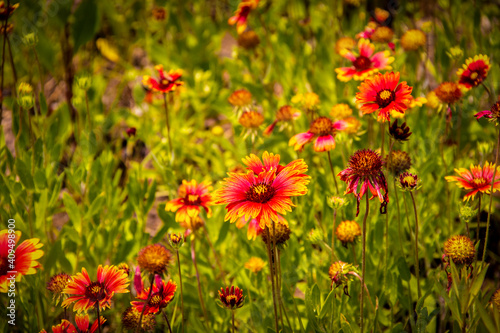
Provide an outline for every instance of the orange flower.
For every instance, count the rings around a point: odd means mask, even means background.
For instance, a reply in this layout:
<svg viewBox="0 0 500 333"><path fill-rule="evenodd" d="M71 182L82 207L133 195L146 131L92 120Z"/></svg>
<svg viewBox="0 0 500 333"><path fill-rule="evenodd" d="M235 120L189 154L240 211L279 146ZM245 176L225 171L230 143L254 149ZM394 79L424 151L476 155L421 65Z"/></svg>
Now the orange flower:
<svg viewBox="0 0 500 333"><path fill-rule="evenodd" d="M215 192L216 204L226 204L227 213L225 219L233 223L243 216L247 219L256 218L262 228L270 224L271 220L279 221L279 214L286 214L294 205L291 200L290 196L300 196L307 193L307 186L310 177L305 174L307 166L302 159L293 161L285 166L279 165L280 156L264 152L262 162L257 156L252 154L243 160L249 170L246 174L228 173L229 177L223 180L222 187Z"/></svg>
<svg viewBox="0 0 500 333"><path fill-rule="evenodd" d="M158 65L154 67L159 72L159 80L154 79L149 76L144 76L142 82L144 86L148 89L159 92L163 93L167 93L175 90L179 86L183 85L183 83L180 79L183 73L179 70L175 70L177 71L172 70L167 73L165 73L163 69L163 65Z"/></svg>
<svg viewBox="0 0 500 333"><path fill-rule="evenodd" d="M248 16L252 10L258 7L259 0L242 0L237 9L234 15L228 19L228 25L232 25L236 24L237 28L237 33L240 34L244 32L247 26L247 22Z"/></svg>
<svg viewBox="0 0 500 333"><path fill-rule="evenodd" d="M252 95L248 90L244 89L240 89L235 91L229 96L228 101L231 105L239 107L243 107L248 106L252 103Z"/></svg>
<svg viewBox="0 0 500 333"><path fill-rule="evenodd" d="M390 121L390 111L396 111L403 114L409 105L412 88L404 81L399 84L400 72L392 73L379 74L372 78L367 79L357 88L361 91L356 94L356 102L362 104L360 109L365 115L379 110L377 118L378 121Z"/></svg>
<svg viewBox="0 0 500 333"><path fill-rule="evenodd" d="M491 67L488 56L484 55L477 55L473 58L468 58L462 68L458 69L457 74L460 78L458 83L462 85L467 89L471 89L472 87L476 87L483 82L486 78Z"/></svg>
<svg viewBox="0 0 500 333"><path fill-rule="evenodd" d="M0 293L6 293L9 289L8 285L11 277L15 277L15 281L18 283L23 275L28 275L35 274L37 269L42 267L36 260L42 257L44 253L40 248L43 246L37 238L30 239L23 241L16 249L15 247L21 236L21 232L19 231L14 232L13 228L0 231Z"/></svg>
<svg viewBox="0 0 500 333"><path fill-rule="evenodd" d="M149 302L150 303L145 304L148 299L150 288L139 290L137 290L138 294L136 298L140 300L131 302L131 304L140 314L143 310L144 306L147 308L144 310L144 314L157 313L167 306L173 298L177 287L175 283L170 280L166 283L161 279L159 275L156 275L152 288L153 288Z"/></svg>
<svg viewBox="0 0 500 333"><path fill-rule="evenodd" d="M130 291L127 288L129 284L128 278L124 271L114 266L105 266L99 265L97 271L97 281L91 281L85 268L82 268L82 272L75 275L62 293L74 295L63 301L61 306L66 307L75 302L73 309L79 313L91 309L96 305L101 309L109 308L111 304L111 300L115 293L126 293Z"/></svg>
<svg viewBox="0 0 500 333"><path fill-rule="evenodd" d="M99 321L96 319L92 325L89 330L89 314L78 314L75 316L75 320L77 328L70 322L64 318L59 325L52 326L53 333L79 333L77 332L86 333L95 333L98 329ZM106 322L105 318L101 316L100 321L101 326ZM43 330L39 333L45 332L47 331Z"/></svg>
<svg viewBox="0 0 500 333"><path fill-rule="evenodd" d="M209 218L212 212L209 206L213 204L212 196L209 192L213 190L212 186L207 182L202 182L198 185L195 179L188 182L187 180L183 180L181 185L179 186L178 193L179 198L167 202L165 209L167 211L176 212L176 216L175 218L176 222L186 222L187 220L196 218L200 213L200 208L204 208Z"/></svg>
<svg viewBox="0 0 500 333"><path fill-rule="evenodd" d="M390 57L389 51L382 51L374 54L375 46L366 39L360 39L358 43L359 55L357 56L347 49L340 50L340 55L352 62L352 66L339 68L335 70L337 74L337 78L342 81L346 82L352 79L359 81L361 81L381 70L388 70L392 68L388 65L394 61L394 57Z"/></svg>
<svg viewBox="0 0 500 333"><path fill-rule="evenodd" d="M453 82L442 82L435 90L436 95L442 103L452 104L458 101L462 96L462 92L459 85L457 83Z"/></svg>
<svg viewBox="0 0 500 333"><path fill-rule="evenodd" d="M347 124L345 121L341 120L334 122L330 119L326 117L318 117L312 122L308 131L306 132L297 134L289 140L289 146L294 145L294 150L301 150L305 144L314 141L314 150L318 152L322 152L331 150L335 148L335 136L337 132L346 128Z"/></svg>
<svg viewBox="0 0 500 333"><path fill-rule="evenodd" d="M231 286L231 288L226 287L226 289L222 288L218 292L219 296L219 300L221 301L223 307L232 310L242 307L244 305L244 301L243 290L237 287Z"/></svg>
<svg viewBox="0 0 500 333"><path fill-rule="evenodd" d="M484 166L475 166L471 164L470 171L464 168L455 169L455 172L459 174L459 176L446 176L445 179L449 182L456 181L458 186L467 190L472 190L464 196L463 201L467 201L472 198L473 199L478 192L490 194L491 182L492 184L494 169L494 164L486 162ZM500 168L497 167L497 172L495 176L495 184L494 182L493 192L500 190Z"/></svg>

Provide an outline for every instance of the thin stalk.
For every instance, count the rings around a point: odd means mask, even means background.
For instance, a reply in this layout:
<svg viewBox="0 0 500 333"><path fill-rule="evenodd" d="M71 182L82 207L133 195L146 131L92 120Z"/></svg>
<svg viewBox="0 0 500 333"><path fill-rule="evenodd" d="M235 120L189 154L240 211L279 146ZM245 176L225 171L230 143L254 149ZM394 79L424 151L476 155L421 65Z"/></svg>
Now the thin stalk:
<svg viewBox="0 0 500 333"><path fill-rule="evenodd" d="M366 195L366 208L365 215L363 221L362 245L362 265L361 288L361 296L360 317L361 317L360 322L361 333L365 332L364 331L364 290L363 286L365 285L365 272L366 268L365 266L366 238L366 223L369 212L369 197L370 196Z"/></svg>
<svg viewBox="0 0 500 333"><path fill-rule="evenodd" d="M358 266L357 259L355 248L355 244L353 243L351 243L351 250L353 258L354 265Z"/></svg>
<svg viewBox="0 0 500 333"><path fill-rule="evenodd" d="M185 322L184 316L184 312L183 293L183 287L181 271L181 266L179 254L178 249L176 252L177 257L178 269L179 279L180 285L181 303L181 309L182 327L182 332L184 332L184 320Z"/></svg>
<svg viewBox="0 0 500 333"><path fill-rule="evenodd" d="M304 329L300 313L293 293L291 289L285 281L285 285L290 294L291 295L294 306L295 313L300 325L301 331L303 333L305 333L305 329Z"/></svg>
<svg viewBox="0 0 500 333"><path fill-rule="evenodd" d="M380 123L381 139L381 155L383 158L384 154L384 148L385 138L384 123ZM388 123L390 127L390 123L388 121Z"/></svg>
<svg viewBox="0 0 500 333"><path fill-rule="evenodd" d="M224 279L224 272L218 256L212 243L209 236L208 230L205 223L203 226L205 233L205 238L207 241L211 249L214 256L216 262L220 271L220 273Z"/></svg>
<svg viewBox="0 0 500 333"><path fill-rule="evenodd" d="M86 103L87 119L89 131L90 134L92 131L92 123L90 113L88 99L88 94L86 89L85 92L85 99Z"/></svg>
<svg viewBox="0 0 500 333"><path fill-rule="evenodd" d="M142 320L146 307L149 303L151 299L152 295L153 286L155 274L151 274L150 289L149 291L147 300L144 305L136 328L135 333L138 333L141 329ZM98 317L99 319L99 315L98 313ZM99 326L100 328L100 324L99 322Z"/></svg>
<svg viewBox="0 0 500 333"><path fill-rule="evenodd" d="M331 247L331 251L332 255L331 262L333 263L335 255L334 250L335 233L336 221L337 213L337 209L334 209L333 216L332 234Z"/></svg>
<svg viewBox="0 0 500 333"><path fill-rule="evenodd" d="M488 94L489 99L491 100L493 96L492 95L490 89L483 83L485 82L481 82L481 85L484 87Z"/></svg>
<svg viewBox="0 0 500 333"><path fill-rule="evenodd" d="M167 316L163 310L161 311L164 318L165 319L170 333L172 333L172 331L170 323Z"/></svg>
<svg viewBox="0 0 500 333"><path fill-rule="evenodd" d="M418 217L416 205L415 200L413 193L414 192L410 192L411 197L412 199L415 217L415 261L416 259L415 268L417 281L418 297L420 299L422 295L421 294L420 277L419 266L418 245L418 235L419 231L418 222Z"/></svg>
<svg viewBox="0 0 500 333"><path fill-rule="evenodd" d="M8 19L9 15L8 15L10 4L10 0L7 0L7 16L4 22L3 38L2 55L1 70L0 68L1 73L0 86L0 92L2 93L0 97L0 130L2 130L2 126L1 125L3 117L3 106L2 108L3 101L4 75L5 53L7 37L7 29Z"/></svg>
<svg viewBox="0 0 500 333"><path fill-rule="evenodd" d="M17 87L17 73L15 67L14 60L12 52L11 45L9 38L7 38L7 46L9 53L10 57L10 62L13 74L13 81L14 79L13 86L16 87ZM15 88L14 90L14 95L15 93Z"/></svg>
<svg viewBox="0 0 500 333"><path fill-rule="evenodd" d="M273 257L271 253L271 240L270 236L269 227L266 226L267 241L266 244L267 252L269 261L270 269L271 284L272 290L273 301L275 325L275 332L279 332L278 316L277 309L276 301L275 288L275 284L273 268Z"/></svg>
<svg viewBox="0 0 500 333"><path fill-rule="evenodd" d="M493 198L493 191L497 169L499 155L500 145L500 125L499 127L498 137L497 141L496 154L493 175L490 190L490 197L488 213L485 240L482 258L481 265L483 264L486 256L489 232L491 213L492 204Z"/></svg>
<svg viewBox="0 0 500 333"><path fill-rule="evenodd" d="M204 302L203 300L201 286L199 272L197 266L195 250L195 239L191 239L191 255L195 270L196 274L198 293L205 320L208 320L208 318Z"/></svg>
<svg viewBox="0 0 500 333"><path fill-rule="evenodd" d="M397 211L398 229L399 242L401 253L402 254L404 254L403 247L402 243L403 241L401 230L401 218L400 213L399 198L396 184L396 180L395 178L393 183L394 187L394 191L396 200Z"/></svg>
<svg viewBox="0 0 500 333"><path fill-rule="evenodd" d="M164 101L165 114L166 118L167 134L168 143L171 156L173 156L173 152L171 138L170 133L169 114L168 105L166 97L166 93L163 93Z"/></svg>
<svg viewBox="0 0 500 333"><path fill-rule="evenodd" d="M277 259L277 263L278 275L279 279L277 279L277 288L279 292L279 301L282 311L282 316L281 314L282 318L284 313L287 323L291 329L291 326L292 328L289 318L285 307L281 296L281 290L282 286L281 284L282 280L281 267L281 263L280 254L278 250ZM282 326L284 327L283 321L283 317L282 320Z"/></svg>
<svg viewBox="0 0 500 333"><path fill-rule="evenodd" d="M235 331L235 316L234 312L236 311L232 310L231 313L232 311L232 333L236 332Z"/></svg>
<svg viewBox="0 0 500 333"><path fill-rule="evenodd" d="M479 193L478 201L478 205L477 222L476 240L476 244L479 243L480 222L481 206L482 193ZM467 233L470 238L469 233L468 222L467 225Z"/></svg>
<svg viewBox="0 0 500 333"><path fill-rule="evenodd" d="M99 333L101 333L101 324L100 317L99 306L99 302L97 302L97 306L96 308L97 312L97 316L98 324ZM144 306L143 311L145 308Z"/></svg>
<svg viewBox="0 0 500 333"><path fill-rule="evenodd" d="M332 162L331 157L330 151L328 151L328 156L330 168L334 182L336 190L336 193L338 196L339 192L338 185L337 183L335 174Z"/></svg>

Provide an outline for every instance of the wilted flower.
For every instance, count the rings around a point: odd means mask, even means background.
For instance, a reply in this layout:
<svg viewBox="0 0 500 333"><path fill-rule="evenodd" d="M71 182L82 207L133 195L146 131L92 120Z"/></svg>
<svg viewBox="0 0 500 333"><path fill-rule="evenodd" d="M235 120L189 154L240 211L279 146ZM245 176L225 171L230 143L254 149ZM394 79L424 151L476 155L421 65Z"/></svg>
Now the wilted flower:
<svg viewBox="0 0 500 333"><path fill-rule="evenodd" d="M456 235L448 239L444 244L444 251L445 257L449 257L455 264L460 265L464 264L467 265L471 265L474 260L475 254L475 250L473 242L471 241L469 237L461 235Z"/></svg>
<svg viewBox="0 0 500 333"><path fill-rule="evenodd" d="M408 172L405 172L399 175L398 183L398 186L404 191L408 191L410 192L419 188L420 186L420 180L418 176Z"/></svg>
<svg viewBox="0 0 500 333"><path fill-rule="evenodd" d="M449 104L453 104L459 100L462 96L462 92L458 84L454 82L443 82L435 89L435 93L441 102Z"/></svg>
<svg viewBox="0 0 500 333"><path fill-rule="evenodd" d="M385 214L387 203L389 202L387 182L383 173L382 170L383 163L381 157L375 152L369 149L363 149L357 151L350 157L347 168L340 172L338 175L342 181L346 182L347 186L345 194L352 193L354 194L357 200L357 208L356 217L359 213L359 206L361 198L370 191L372 195L371 200L377 195L381 203L380 210L381 214ZM358 194L357 192L360 187L360 191ZM380 193L384 190L384 194Z"/></svg>
<svg viewBox="0 0 500 333"><path fill-rule="evenodd" d="M411 165L411 159L408 153L404 151L396 150L392 151L390 157L388 154L385 159L386 168L391 172L397 175L410 169Z"/></svg>
<svg viewBox="0 0 500 333"><path fill-rule="evenodd" d="M27 275L35 274L41 265L37 260L43 256L44 252L39 249L43 246L38 238L34 238L25 240L14 249L15 246L21 237L21 232L13 229L6 229L1 231L0 232L0 293L6 293L8 290L8 278L15 276L15 281L17 282L21 281L22 276ZM14 253L15 257L13 261L12 257L12 253Z"/></svg>
<svg viewBox="0 0 500 333"><path fill-rule="evenodd" d="M458 83L469 89L476 87L483 82L486 78L491 67L488 56L484 55L477 55L473 58L468 58L462 68L458 69L457 74L460 78Z"/></svg>
<svg viewBox="0 0 500 333"><path fill-rule="evenodd" d="M256 9L259 2L259 0L242 0L238 6L234 16L230 17L228 21L228 25L232 25L236 24L237 29L237 33L240 34L244 32L247 26L247 22L248 16L252 10Z"/></svg>
<svg viewBox="0 0 500 333"><path fill-rule="evenodd" d="M213 203L212 195L210 193L213 189L209 182L202 182L198 185L195 179L188 182L188 181L184 179L178 189L178 198L171 200L165 204L165 211L177 212L175 218L176 222L186 222L187 220L191 220L195 218L199 215L202 208L206 211L207 216L210 217L212 212L210 207Z"/></svg>
<svg viewBox="0 0 500 333"><path fill-rule="evenodd" d="M270 135L273 130L277 124L280 124L280 130L282 129L296 119L300 117L301 113L300 111L296 109L289 105L284 105L277 111L275 120L272 124L267 127L264 131L264 135Z"/></svg>
<svg viewBox="0 0 500 333"><path fill-rule="evenodd" d="M252 30L248 30L250 31L244 31L243 33L239 34L237 41L238 45L242 47L247 50L251 50L255 48L259 45L260 41L260 40L257 34Z"/></svg>
<svg viewBox="0 0 500 333"><path fill-rule="evenodd" d="M333 106L330 111L330 116L334 119L344 119L352 115L353 111L349 105L344 103L340 103Z"/></svg>
<svg viewBox="0 0 500 333"><path fill-rule="evenodd" d="M391 137L395 140L400 142L403 141L407 141L411 134L410 129L406 124L406 122L405 122L399 126L398 125L398 120L396 119L391 125L389 128L389 133Z"/></svg>
<svg viewBox="0 0 500 333"><path fill-rule="evenodd" d="M143 248L139 251L137 260L139 265L142 269L147 270L151 274L156 274L160 275L165 272L170 264L172 257L171 253L163 245L159 244L152 244Z"/></svg>
<svg viewBox="0 0 500 333"><path fill-rule="evenodd" d="M163 93L167 93L174 90L178 87L184 84L184 82L180 81L182 74L181 70L172 70L167 73L166 74L163 68L163 65L156 65L155 68L158 72L159 76L159 80L154 79L149 76L144 76L142 82L145 87L154 91Z"/></svg>
<svg viewBox="0 0 500 333"><path fill-rule="evenodd" d="M63 291L71 280L71 276L65 273L60 273L51 277L46 287L53 295L53 300L55 300L56 306L63 295L62 294Z"/></svg>
<svg viewBox="0 0 500 333"><path fill-rule="evenodd" d="M244 301L243 290L237 287L231 286L232 288L226 287L226 289L222 288L218 291L219 299L221 303L221 307L224 307L228 309L233 310L240 308L244 305Z"/></svg>
<svg viewBox="0 0 500 333"><path fill-rule="evenodd" d="M405 80L399 84L400 72L391 73L379 74L374 77L366 79L358 88L360 92L356 93L356 102L362 104L360 110L365 114L373 113L378 110L377 121L390 121L390 112L395 111L404 114L412 92L412 87L408 86Z"/></svg>
<svg viewBox="0 0 500 333"><path fill-rule="evenodd" d="M301 150L305 144L314 141L314 150L318 152L322 152L331 150L335 148L335 137L337 132L346 128L346 123L342 120L337 121L335 122L326 117L318 117L312 122L308 131L306 132L297 134L289 140L289 146L294 146L294 150Z"/></svg>
<svg viewBox="0 0 500 333"><path fill-rule="evenodd" d="M342 50L346 49L344 50L350 51L356 47L356 43L357 44L355 40L349 37L340 37L336 42L335 47L335 51L337 54L341 54Z"/></svg>
<svg viewBox="0 0 500 333"><path fill-rule="evenodd" d="M129 284L128 277L123 270L119 269L115 266L105 266L99 265L97 271L97 281L91 281L86 269L82 267L82 272L75 274L62 293L73 295L62 302L62 307L66 307L75 302L73 309L79 313L83 311L85 312L94 308L97 304L101 310L111 306L111 300L115 293L126 293L130 292L127 288Z"/></svg>
<svg viewBox="0 0 500 333"><path fill-rule="evenodd" d="M137 311L136 307L128 307L122 315L122 323L124 328L131 330L133 330L137 328L141 316L141 312ZM154 329L156 325L155 314L151 313L144 313L141 322L141 331L149 331Z"/></svg>
<svg viewBox="0 0 500 333"><path fill-rule="evenodd" d="M405 32L402 36L400 40L401 45L405 51L413 51L417 50L422 47L425 46L426 42L426 35L421 30L415 29L410 29Z"/></svg>
<svg viewBox="0 0 500 333"><path fill-rule="evenodd" d="M483 116L489 119L493 122L497 124L500 122L500 101L497 101L496 103L491 106L490 110L484 110L474 115L478 121Z"/></svg>
<svg viewBox="0 0 500 333"><path fill-rule="evenodd" d="M275 242L277 246L281 246L285 244L290 238L291 232L287 221L279 215L279 221L275 222L274 231L272 227L269 227L269 239L267 232L262 232L261 237L265 244L269 244L273 245Z"/></svg>
<svg viewBox="0 0 500 333"><path fill-rule="evenodd" d="M329 269L329 275L332 282L331 286L335 285L337 287L343 284L344 294L349 296L348 289L348 284L349 278L348 280L347 274L352 271L353 268L352 265L341 261L337 261L332 264Z"/></svg>
<svg viewBox="0 0 500 333"><path fill-rule="evenodd" d="M351 243L355 243L356 239L362 234L361 228L357 222L349 220L341 222L338 226L335 232L338 240L342 242L343 246L347 247L347 245Z"/></svg>
<svg viewBox="0 0 500 333"><path fill-rule="evenodd" d="M336 68L337 78L342 81L346 82L352 79L359 81L361 81L381 70L389 70L392 68L388 65L394 61L394 57L390 57L389 51L382 51L374 54L375 46L366 39L360 39L358 43L359 55L355 56L352 52L345 49L340 52L340 55L352 62L352 66L348 67Z"/></svg>
<svg viewBox="0 0 500 333"><path fill-rule="evenodd" d="M244 265L245 268L248 269L254 273L258 273L259 272L264 268L266 264L261 258L257 257L251 257Z"/></svg>
<svg viewBox="0 0 500 333"><path fill-rule="evenodd" d="M152 9L152 14L155 20L160 21L161 21L165 20L166 16L166 12L165 8L161 7L156 7Z"/></svg>
<svg viewBox="0 0 500 333"><path fill-rule="evenodd" d="M471 164L470 171L464 168L455 169L455 172L460 176L446 176L445 179L449 182L455 181L459 187L470 191L465 195L463 200L467 201L472 198L473 199L478 192L490 194L490 190L495 166L487 161L484 166L475 166ZM493 188L493 192L500 190L500 168L497 167L497 171L495 177L495 182Z"/></svg>
<svg viewBox="0 0 500 333"><path fill-rule="evenodd" d="M243 216L247 219L251 217L257 219L262 227L271 225L271 219L275 221L279 220L278 214L284 215L293 205L290 196L300 196L307 193L307 186L310 177L305 174L307 166L303 160L295 160L285 166L279 165L280 156L263 152L263 163L257 156L252 154L243 160L249 170L246 174L236 173L229 173L229 177L222 182L222 188L216 191L216 204L226 204L227 213L225 219L233 223Z"/></svg>
<svg viewBox="0 0 500 333"><path fill-rule="evenodd" d="M244 89L238 89L240 90L236 90L229 96L228 101L231 105L238 107L243 107L250 106L252 103L252 95L248 90Z"/></svg>

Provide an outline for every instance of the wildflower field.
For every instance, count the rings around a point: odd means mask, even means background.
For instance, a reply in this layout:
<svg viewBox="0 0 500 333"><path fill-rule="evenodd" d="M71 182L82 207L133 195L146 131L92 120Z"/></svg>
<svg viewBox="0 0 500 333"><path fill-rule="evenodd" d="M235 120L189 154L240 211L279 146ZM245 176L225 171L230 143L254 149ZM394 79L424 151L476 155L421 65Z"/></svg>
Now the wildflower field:
<svg viewBox="0 0 500 333"><path fill-rule="evenodd" d="M394 332L500 332L500 103L500 5L498 1L224 0L14 1L0 1L0 219L0 332Z"/></svg>

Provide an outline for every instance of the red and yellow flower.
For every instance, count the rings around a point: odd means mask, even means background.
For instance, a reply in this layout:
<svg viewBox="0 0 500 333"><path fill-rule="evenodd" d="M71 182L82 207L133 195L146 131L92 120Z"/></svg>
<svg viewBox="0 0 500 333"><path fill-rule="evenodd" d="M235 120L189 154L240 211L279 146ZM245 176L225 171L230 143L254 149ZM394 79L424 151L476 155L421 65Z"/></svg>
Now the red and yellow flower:
<svg viewBox="0 0 500 333"><path fill-rule="evenodd" d="M196 218L200 213L202 207L206 212L208 217L210 217L212 212L209 206L213 204L212 196L210 193L213 189L211 185L207 182L202 182L198 185L195 179L190 181L183 180L181 185L179 186L178 193L179 198L167 202L165 208L166 211L176 212L175 218L176 222L184 222Z"/></svg>
<svg viewBox="0 0 500 333"><path fill-rule="evenodd" d="M367 79L357 88L361 91L356 94L356 102L362 104L360 108L363 113L367 114L378 111L377 121L390 121L390 115L391 111L404 114L411 100L412 87L408 86L405 81L399 82L400 76L400 72L389 72L391 73L379 74L372 78Z"/></svg>
<svg viewBox="0 0 500 333"><path fill-rule="evenodd" d="M218 292L220 301L223 307L232 310L242 307L244 305L244 301L243 290L237 287L231 286L232 288L226 287L226 289L222 288Z"/></svg>
<svg viewBox="0 0 500 333"><path fill-rule="evenodd" d="M374 54L375 46L366 39L360 39L358 42L359 55L358 56L346 49L341 50L340 55L352 62L352 66L339 68L335 70L337 74L337 78L342 81L346 82L352 79L359 81L361 81L381 70L391 70L390 64L395 60L390 55L389 51L382 51Z"/></svg>
<svg viewBox="0 0 500 333"><path fill-rule="evenodd" d="M279 165L281 156L266 152L262 155L262 161L255 155L251 155L242 160L249 170L246 174L238 173L228 173L229 177L224 180L220 189L215 192L216 204L226 204L227 213L225 219L233 223L242 217L246 219L254 218L258 220L261 228L271 225L271 220L279 221L279 214L285 215L294 205L291 200L291 196L300 196L306 194L310 177L306 175L307 165L302 159L293 161L285 166Z"/></svg>
<svg viewBox="0 0 500 333"><path fill-rule="evenodd" d="M76 327L70 322L64 318L59 325L52 326L53 333L93 333L97 331L99 325L99 321L96 319L90 328L89 327L90 322L88 314L77 314L75 317ZM100 316L100 323L101 327L106 321L105 317ZM40 333L47 332L43 329Z"/></svg>
<svg viewBox="0 0 500 333"><path fill-rule="evenodd" d="M292 137L289 141L289 146L294 146L294 150L301 150L305 144L314 141L314 150L318 152L322 152L331 150L335 148L335 136L337 132L346 128L347 124L344 120L334 121L327 117L318 117L312 122L308 131L303 133L300 133Z"/></svg>
<svg viewBox="0 0 500 333"><path fill-rule="evenodd" d="M41 268L40 262L35 261L43 256L44 252L40 249L44 244L39 243L39 239L35 238L29 239L24 241L15 248L21 236L21 232L19 231L14 232L14 229L8 229L0 231L0 293L6 293L8 290L8 282L7 277L15 276L15 281L19 282L23 275L28 275L35 274L38 268Z"/></svg>
<svg viewBox="0 0 500 333"><path fill-rule="evenodd" d="M144 314L154 313L156 314L168 305L174 297L177 286L173 281L164 282L158 274L155 277L149 302L147 302L151 287L146 289L138 290L137 300L130 303L140 314L145 306Z"/></svg>
<svg viewBox="0 0 500 333"><path fill-rule="evenodd" d="M457 74L460 78L458 83L462 85L467 89L470 89L479 85L485 80L491 67L488 56L484 55L477 55L473 58L468 58L462 68L458 69Z"/></svg>
<svg viewBox="0 0 500 333"><path fill-rule="evenodd" d="M464 197L463 201L467 201L472 198L473 199L478 192L483 193L490 194L491 184L493 180L493 175L495 166L492 163L486 162L484 166L475 166L471 164L470 171L464 168L455 169L455 172L460 176L446 176L445 179L449 182L455 181L459 187L470 191ZM500 168L497 167L497 171L495 177L495 182L493 188L493 192L500 190Z"/></svg>
<svg viewBox="0 0 500 333"><path fill-rule="evenodd" d="M350 157L347 168L340 172L338 175L342 181L346 182L347 186L345 194L353 193L357 200L357 208L356 217L359 213L359 205L363 195L369 191L371 192L372 196L370 200L377 196L381 202L380 213L385 215L387 203L389 202L387 182L382 171L383 161L379 154L369 149L363 149L357 151ZM359 186L360 188L358 193Z"/></svg>
<svg viewBox="0 0 500 333"><path fill-rule="evenodd" d="M111 300L115 293L126 293L130 291L127 288L129 284L128 278L125 272L115 266L105 266L99 265L97 271L97 280L92 282L85 268L82 268L82 272L75 274L62 293L73 295L62 302L62 306L66 307L75 302L73 309L79 313L94 308L97 304L100 309L110 308Z"/></svg>
<svg viewBox="0 0 500 333"><path fill-rule="evenodd" d="M182 74L181 70L171 70L166 74L163 68L163 65L158 65L154 67L158 71L159 79L157 80L149 76L144 76L142 82L145 87L150 90L163 93L167 93L175 90L179 86L183 85L184 82L180 81Z"/></svg>
<svg viewBox="0 0 500 333"><path fill-rule="evenodd" d="M248 15L249 15L251 11L257 8L259 0L242 0L239 5L234 15L228 19L228 25L232 25L236 24L237 29L237 33L240 34L244 32L247 26Z"/></svg>

